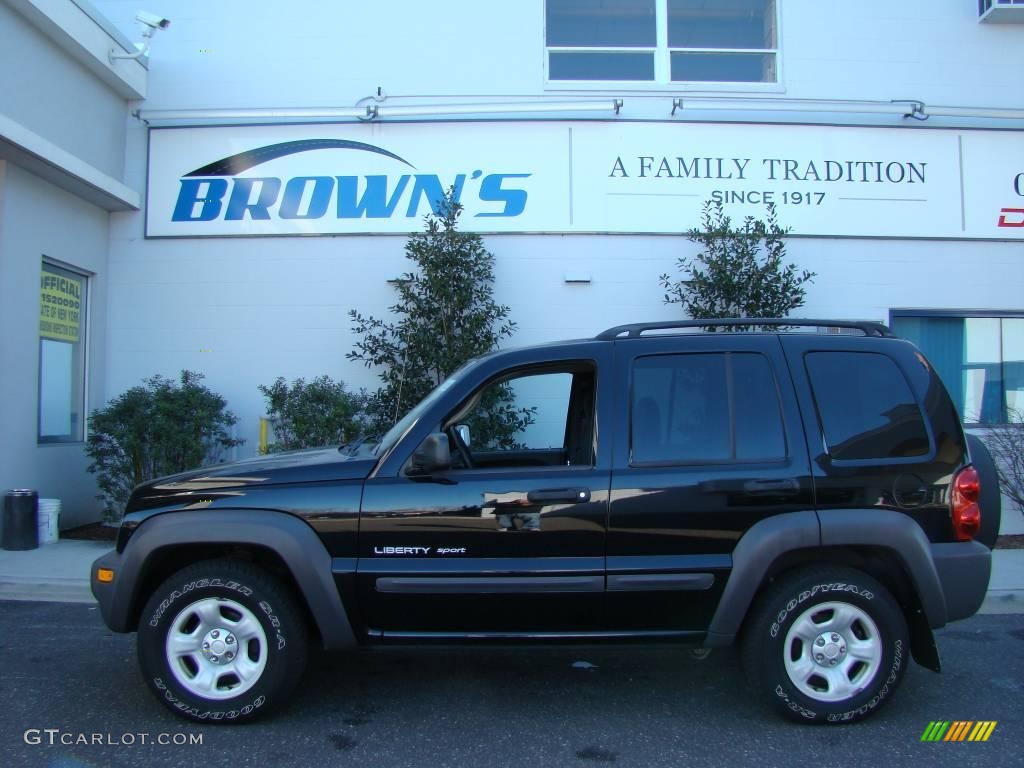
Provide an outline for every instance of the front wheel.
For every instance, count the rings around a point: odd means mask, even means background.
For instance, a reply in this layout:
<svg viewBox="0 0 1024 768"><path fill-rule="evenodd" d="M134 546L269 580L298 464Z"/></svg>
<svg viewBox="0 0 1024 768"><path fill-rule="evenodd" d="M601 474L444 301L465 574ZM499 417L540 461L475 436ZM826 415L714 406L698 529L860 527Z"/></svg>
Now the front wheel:
<svg viewBox="0 0 1024 768"><path fill-rule="evenodd" d="M249 720L285 701L301 676L306 657L306 628L294 601L279 581L266 571L246 563L225 559L194 564L169 577L152 595L143 612L138 632L138 658L148 685L162 703L180 716L203 722L241 722Z"/></svg>
<svg viewBox="0 0 1024 768"><path fill-rule="evenodd" d="M743 648L743 666L754 685L784 716L806 723L845 723L864 719L892 697L902 678L909 658L909 634L901 608L883 586L868 575L849 567L806 568L784 577L761 596L746 627Z"/></svg>

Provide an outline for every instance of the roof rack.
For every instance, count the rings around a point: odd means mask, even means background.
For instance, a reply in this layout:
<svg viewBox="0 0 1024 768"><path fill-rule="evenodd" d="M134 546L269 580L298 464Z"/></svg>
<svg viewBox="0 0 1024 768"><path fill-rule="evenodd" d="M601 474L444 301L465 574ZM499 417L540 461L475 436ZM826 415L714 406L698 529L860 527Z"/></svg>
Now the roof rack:
<svg viewBox="0 0 1024 768"><path fill-rule="evenodd" d="M879 322L869 321L779 318L709 318L680 321L669 321L626 324L609 328L596 336L596 340L612 340L620 338L638 338L647 331L693 328L704 328L713 326L730 327L736 326L845 328L859 330L866 336L879 337L891 337L895 336L887 326Z"/></svg>

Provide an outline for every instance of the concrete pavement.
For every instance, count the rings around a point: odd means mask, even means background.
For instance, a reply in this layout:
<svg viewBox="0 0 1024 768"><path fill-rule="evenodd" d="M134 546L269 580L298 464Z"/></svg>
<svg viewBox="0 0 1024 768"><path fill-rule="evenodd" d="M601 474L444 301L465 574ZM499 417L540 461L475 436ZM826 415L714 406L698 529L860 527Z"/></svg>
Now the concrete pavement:
<svg viewBox="0 0 1024 768"><path fill-rule="evenodd" d="M23 551L0 550L0 599L92 603L93 599L89 584L89 569L93 560L113 547L112 542L101 542L70 540L60 540L35 550ZM988 594L980 613L1024 613L1024 549L996 549L993 554L993 565Z"/></svg>
<svg viewBox="0 0 1024 768"><path fill-rule="evenodd" d="M113 543L76 540L60 540L54 543L44 545L35 550L19 551L0 550L0 599L69 602L94 602L89 583L91 562L113 547Z"/></svg>
<svg viewBox="0 0 1024 768"><path fill-rule="evenodd" d="M984 613L1024 613L1024 549L995 549L993 553L993 563L987 596L979 612Z"/></svg>

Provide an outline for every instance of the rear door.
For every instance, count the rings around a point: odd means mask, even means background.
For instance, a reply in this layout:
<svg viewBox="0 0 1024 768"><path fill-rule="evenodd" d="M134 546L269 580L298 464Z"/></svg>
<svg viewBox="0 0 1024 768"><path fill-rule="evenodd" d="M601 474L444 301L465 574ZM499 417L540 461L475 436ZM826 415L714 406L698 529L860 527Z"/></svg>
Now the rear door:
<svg viewBox="0 0 1024 768"><path fill-rule="evenodd" d="M708 626L731 567L731 553L746 529L767 516L814 507L810 471L797 405L779 340L775 334L713 333L629 339L616 342L616 386L624 393L617 417L612 479L607 567L609 623L614 627L636 631L701 632Z"/></svg>

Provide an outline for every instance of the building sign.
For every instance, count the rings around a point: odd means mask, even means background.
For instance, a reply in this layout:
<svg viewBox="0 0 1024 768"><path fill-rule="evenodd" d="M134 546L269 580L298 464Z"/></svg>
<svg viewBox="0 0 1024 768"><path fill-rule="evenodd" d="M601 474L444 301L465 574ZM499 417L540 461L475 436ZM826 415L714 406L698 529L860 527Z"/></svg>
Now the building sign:
<svg viewBox="0 0 1024 768"><path fill-rule="evenodd" d="M777 206L781 222L800 235L832 236L1024 239L1024 136L1019 132L597 121L572 123L551 122L253 126L151 130L146 231L148 237L243 236L325 234L402 234L421 229L422 220L446 189L453 188L464 207L463 229L480 232L679 233L697 225L704 201L721 202L732 217L763 216L766 202Z"/></svg>
<svg viewBox="0 0 1024 768"><path fill-rule="evenodd" d="M76 343L80 340L81 321L82 281L66 277L50 270L44 264L41 275L40 312L40 337L48 339Z"/></svg>

